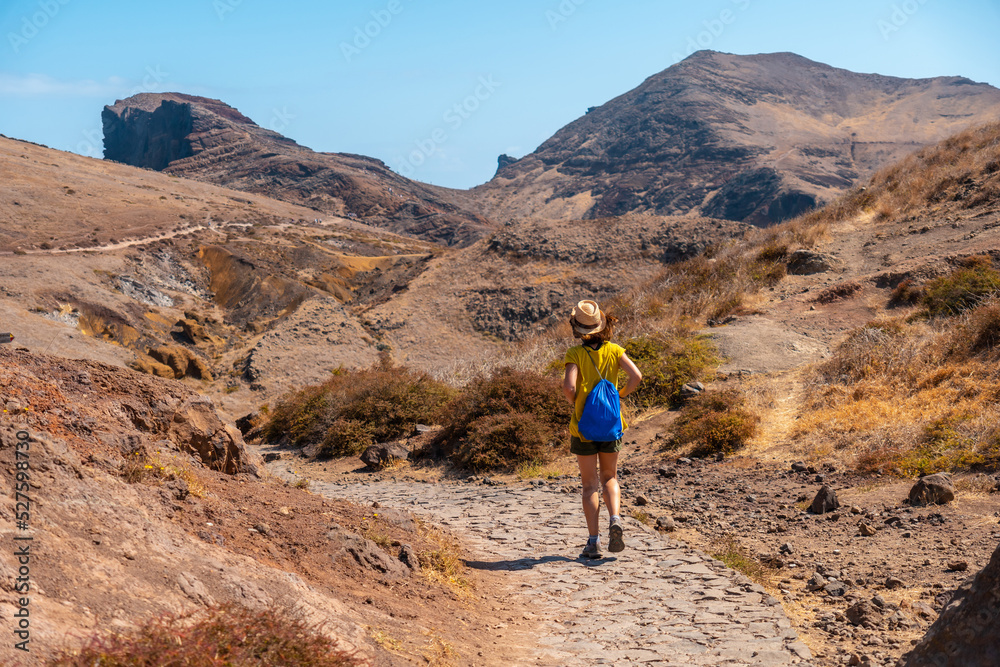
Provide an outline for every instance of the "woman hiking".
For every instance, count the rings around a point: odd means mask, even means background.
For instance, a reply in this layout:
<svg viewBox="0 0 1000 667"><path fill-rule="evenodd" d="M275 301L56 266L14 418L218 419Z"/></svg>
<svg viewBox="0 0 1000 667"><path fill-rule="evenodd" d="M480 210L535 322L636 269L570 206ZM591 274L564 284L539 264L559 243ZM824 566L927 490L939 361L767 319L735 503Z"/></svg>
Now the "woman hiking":
<svg viewBox="0 0 1000 667"><path fill-rule="evenodd" d="M624 549L623 526L620 516L620 490L617 478L617 460L622 444L620 433L626 426L620 415L615 426L618 438L610 440L588 440L580 434L580 422L589 393L603 380L609 380L615 388L605 387L609 390L616 388L619 371L624 371L627 376L626 387L617 390L619 397L626 397L639 386L643 375L626 354L624 348L610 341L617 318L603 312L595 301L585 300L579 302L572 312L570 323L575 338L580 339L581 344L570 348L566 353L563 392L574 408L570 425L571 439L570 452L577 455L582 481L582 500L589 536L581 556L585 558L601 558L602 550L599 531L600 499L602 494L610 517L608 551L619 552Z"/></svg>

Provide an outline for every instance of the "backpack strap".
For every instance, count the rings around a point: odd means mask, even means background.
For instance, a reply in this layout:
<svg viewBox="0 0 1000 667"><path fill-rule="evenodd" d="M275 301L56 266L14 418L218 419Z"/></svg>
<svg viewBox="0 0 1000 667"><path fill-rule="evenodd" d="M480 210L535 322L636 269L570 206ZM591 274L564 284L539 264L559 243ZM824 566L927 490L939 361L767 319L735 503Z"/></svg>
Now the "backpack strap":
<svg viewBox="0 0 1000 667"><path fill-rule="evenodd" d="M581 345L587 353L587 355L590 359L601 380L606 380L590 353L586 345Z"/></svg>

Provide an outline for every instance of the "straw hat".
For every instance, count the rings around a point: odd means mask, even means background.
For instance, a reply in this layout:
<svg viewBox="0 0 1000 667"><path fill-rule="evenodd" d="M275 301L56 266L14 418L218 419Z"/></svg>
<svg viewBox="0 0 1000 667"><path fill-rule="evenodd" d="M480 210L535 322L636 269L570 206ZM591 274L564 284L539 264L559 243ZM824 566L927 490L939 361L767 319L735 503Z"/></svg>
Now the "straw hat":
<svg viewBox="0 0 1000 667"><path fill-rule="evenodd" d="M584 300L579 302L572 312L572 325L575 332L582 335L586 335L598 333L604 329L606 325L606 317L597 303L591 300Z"/></svg>

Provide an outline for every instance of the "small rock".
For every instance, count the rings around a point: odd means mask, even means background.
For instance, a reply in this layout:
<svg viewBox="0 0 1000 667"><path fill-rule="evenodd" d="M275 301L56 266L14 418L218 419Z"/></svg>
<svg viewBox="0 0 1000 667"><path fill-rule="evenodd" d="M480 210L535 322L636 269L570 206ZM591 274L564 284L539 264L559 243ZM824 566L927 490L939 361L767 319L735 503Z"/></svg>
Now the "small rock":
<svg viewBox="0 0 1000 667"><path fill-rule="evenodd" d="M266 523L262 522L254 525L254 529L261 534L266 535L270 533L271 527Z"/></svg>
<svg viewBox="0 0 1000 667"><path fill-rule="evenodd" d="M644 495L640 494L635 497L635 505L640 506L645 506L649 504L649 499Z"/></svg>
<svg viewBox="0 0 1000 667"><path fill-rule="evenodd" d="M921 478L911 489L909 495L909 504L917 506L922 506L932 504L944 504L955 500L955 487L949 473L936 473Z"/></svg>
<svg viewBox="0 0 1000 667"><path fill-rule="evenodd" d="M833 597L843 597L846 593L847 589L847 585L843 582L837 580L833 580L823 586L823 590L829 595Z"/></svg>
<svg viewBox="0 0 1000 667"><path fill-rule="evenodd" d="M263 460L267 463L277 461L282 458L282 454L279 452L267 452L263 454Z"/></svg>
<svg viewBox="0 0 1000 667"><path fill-rule="evenodd" d="M860 534L863 536L873 536L877 533L876 529L867 523L861 522L859 525Z"/></svg>
<svg viewBox="0 0 1000 667"><path fill-rule="evenodd" d="M682 457L677 459L677 463L683 465L687 465L692 463L692 460L686 457Z"/></svg>
<svg viewBox="0 0 1000 667"><path fill-rule="evenodd" d="M699 382L695 382L689 383L683 385L680 390L680 395L682 399L689 399L694 397L703 392L705 388L703 384Z"/></svg>
<svg viewBox="0 0 1000 667"><path fill-rule="evenodd" d="M276 511L280 514L284 516L289 516L291 513L290 507L282 506Z"/></svg>
<svg viewBox="0 0 1000 667"><path fill-rule="evenodd" d="M814 479L816 483L821 483L821 484L825 482L825 475L821 474L817 474Z"/></svg>
<svg viewBox="0 0 1000 667"><path fill-rule="evenodd" d="M848 607L845 613L850 623L855 626L871 627L879 623L880 616L877 610L870 604L866 601L862 600Z"/></svg>
<svg viewBox="0 0 1000 667"><path fill-rule="evenodd" d="M658 472L659 476L668 479L677 477L677 473L675 470L664 467L659 467Z"/></svg>
<svg viewBox="0 0 1000 667"><path fill-rule="evenodd" d="M779 552L786 555L790 555L793 553L793 549L790 543L783 543L779 548Z"/></svg>
<svg viewBox="0 0 1000 667"><path fill-rule="evenodd" d="M904 587L905 583L900 579L893 576L889 576L885 582L885 587L890 590Z"/></svg>
<svg viewBox="0 0 1000 667"><path fill-rule="evenodd" d="M676 526L673 519L668 516L663 517L656 518L656 525L657 529L667 532L672 532L675 530Z"/></svg>
<svg viewBox="0 0 1000 667"><path fill-rule="evenodd" d="M420 570L420 561L414 548L408 544L402 544L400 547L399 560L410 569L416 571Z"/></svg>
<svg viewBox="0 0 1000 667"><path fill-rule="evenodd" d="M879 595L874 595L871 600L874 605L883 610L886 606L886 601Z"/></svg>
<svg viewBox="0 0 1000 667"><path fill-rule="evenodd" d="M826 585L827 581L822 575L815 572L806 584L806 589L812 593L821 589Z"/></svg>
<svg viewBox="0 0 1000 667"><path fill-rule="evenodd" d="M791 464L791 470L794 472L807 472L807 467L805 463L800 461L801 462L796 462Z"/></svg>
<svg viewBox="0 0 1000 667"><path fill-rule="evenodd" d="M947 563L947 567L948 571L959 572L965 571L968 569L969 565L967 561L955 561Z"/></svg>
<svg viewBox="0 0 1000 667"><path fill-rule="evenodd" d="M810 507L810 511L815 514L822 514L839 508L839 502L837 498L836 493L830 486L824 485L814 498Z"/></svg>

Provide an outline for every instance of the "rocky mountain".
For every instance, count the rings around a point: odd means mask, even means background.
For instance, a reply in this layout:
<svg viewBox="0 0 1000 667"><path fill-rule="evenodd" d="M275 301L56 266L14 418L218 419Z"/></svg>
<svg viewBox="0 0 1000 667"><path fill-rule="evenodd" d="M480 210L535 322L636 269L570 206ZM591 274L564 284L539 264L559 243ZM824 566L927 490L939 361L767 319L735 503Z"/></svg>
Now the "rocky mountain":
<svg viewBox="0 0 1000 667"><path fill-rule="evenodd" d="M410 181L394 173L380 160L358 155L316 152L259 125L235 109L217 100L175 93L153 94L144 92L106 107L102 113L106 159L263 195L314 209L318 212L358 219L394 231L449 245L466 245L488 232L489 221L471 210L464 193Z"/></svg>
<svg viewBox="0 0 1000 667"><path fill-rule="evenodd" d="M498 220L523 217L598 218L634 212L653 212L660 215L703 215L766 226L828 201L883 166L969 126L995 118L1000 110L1000 90L961 77L906 79L840 70L790 53L741 56L702 50L567 125L528 156L512 162L503 155L495 178L472 191L482 199L486 214Z"/></svg>

